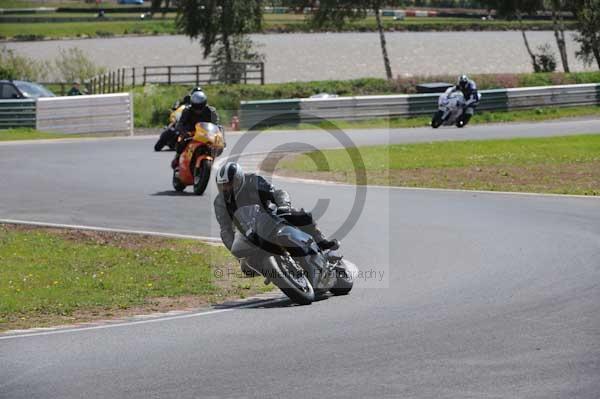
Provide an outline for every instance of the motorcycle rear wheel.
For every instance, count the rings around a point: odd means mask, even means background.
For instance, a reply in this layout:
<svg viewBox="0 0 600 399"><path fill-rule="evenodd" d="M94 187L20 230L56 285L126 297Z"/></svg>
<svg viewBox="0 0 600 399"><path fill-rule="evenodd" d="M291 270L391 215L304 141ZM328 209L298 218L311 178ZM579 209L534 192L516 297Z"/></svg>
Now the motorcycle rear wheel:
<svg viewBox="0 0 600 399"><path fill-rule="evenodd" d="M212 165L212 161L208 159L201 160L200 166L194 170L194 193L197 195L202 195L205 191L209 182L210 178L211 171Z"/></svg>
<svg viewBox="0 0 600 399"><path fill-rule="evenodd" d="M275 285L289 298L294 302L301 305L309 305L315 300L315 293L313 288L305 273L302 271L301 267L296 264L294 259L289 256L284 257L280 256L276 256L275 258L279 267L279 277L272 280Z"/></svg>

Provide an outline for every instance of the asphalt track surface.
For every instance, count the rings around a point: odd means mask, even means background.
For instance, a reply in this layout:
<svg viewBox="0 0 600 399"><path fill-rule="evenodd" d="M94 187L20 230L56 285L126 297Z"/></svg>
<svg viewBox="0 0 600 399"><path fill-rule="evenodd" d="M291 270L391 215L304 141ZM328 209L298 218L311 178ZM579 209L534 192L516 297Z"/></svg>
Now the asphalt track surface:
<svg viewBox="0 0 600 399"><path fill-rule="evenodd" d="M259 303L255 306L136 324L0 339L0 398L191 398L304 397L485 398L597 398L600 387L600 199L590 198L368 187L363 208L349 234L343 237L343 253L366 273L348 297L328 297L309 306L294 306L285 300ZM134 138L0 145L0 218L216 236L217 230L212 213L213 184L205 197L172 194L168 163L173 153L152 153L153 138ZM467 129L368 131L347 132L356 145L454 139L552 135L600 132L598 119L537 124L474 126ZM296 205L312 209L319 199L330 201L326 212L318 208L319 223L327 233L333 233L349 216L357 191L353 186L319 185L275 180L276 184L289 190ZM243 151L249 153L302 147L298 141L320 148L341 146L334 136L313 131L260 134ZM228 150L235 152L244 136L230 136Z"/></svg>

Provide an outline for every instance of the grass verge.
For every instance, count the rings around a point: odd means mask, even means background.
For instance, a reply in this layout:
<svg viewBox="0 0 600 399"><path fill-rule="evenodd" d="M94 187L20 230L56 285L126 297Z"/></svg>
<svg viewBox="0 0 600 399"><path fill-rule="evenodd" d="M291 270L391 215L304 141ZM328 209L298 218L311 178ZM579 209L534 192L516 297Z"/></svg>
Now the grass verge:
<svg viewBox="0 0 600 399"><path fill-rule="evenodd" d="M362 158L367 179L358 184L507 191L594 195L600 195L600 134L545 138L525 138L505 140L438 142L419 144L364 147L348 151L342 150L321 151L327 161L315 164L309 154L284 158L277 165L276 173L283 175L335 181L357 184L356 170L362 170L356 160Z"/></svg>
<svg viewBox="0 0 600 399"><path fill-rule="evenodd" d="M504 123L517 122L536 122L566 118L589 117L600 116L600 106L584 106L580 107L567 107L563 108L551 107L527 110L484 112L478 112L471 121L470 124ZM358 121L331 121L336 126L341 129L359 129L382 128L408 128L425 127L430 126L431 116L419 116L417 117L381 119L373 119ZM315 124L282 125L267 129L268 131L285 130L292 130L297 129L304 130L325 129L329 126L328 122Z"/></svg>
<svg viewBox="0 0 600 399"><path fill-rule="evenodd" d="M48 326L144 313L194 307L235 298L241 298L270 290L272 286L265 286L260 278L241 278L239 266L223 247L212 246L194 241L122 234L26 227L0 224L0 330Z"/></svg>
<svg viewBox="0 0 600 399"><path fill-rule="evenodd" d="M49 39L97 37L108 37L133 34L138 35L176 34L176 30L173 21L164 20L154 20L152 21L109 21L97 23L85 22L29 23L2 23L0 27L0 38L29 41L38 40Z"/></svg>

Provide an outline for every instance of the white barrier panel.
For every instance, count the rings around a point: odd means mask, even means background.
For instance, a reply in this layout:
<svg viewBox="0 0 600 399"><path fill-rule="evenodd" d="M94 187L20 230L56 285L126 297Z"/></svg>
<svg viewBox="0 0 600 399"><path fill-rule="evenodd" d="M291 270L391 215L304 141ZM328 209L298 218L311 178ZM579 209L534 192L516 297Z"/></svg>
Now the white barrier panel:
<svg viewBox="0 0 600 399"><path fill-rule="evenodd" d="M42 131L67 133L71 134L84 133L105 133L109 132L133 134L133 95L129 93L118 93L114 94L92 95L41 98L37 100L36 129Z"/></svg>

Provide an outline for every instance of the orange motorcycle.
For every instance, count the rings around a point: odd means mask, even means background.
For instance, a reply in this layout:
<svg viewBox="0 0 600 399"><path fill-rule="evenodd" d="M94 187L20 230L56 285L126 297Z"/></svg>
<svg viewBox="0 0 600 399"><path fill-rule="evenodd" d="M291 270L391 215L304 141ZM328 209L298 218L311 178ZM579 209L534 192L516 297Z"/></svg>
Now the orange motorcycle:
<svg viewBox="0 0 600 399"><path fill-rule="evenodd" d="M198 195L202 195L206 189L210 178L211 170L214 159L221 154L225 145L224 138L224 133L221 127L212 123L204 122L200 122L195 125L195 131L190 133L190 138L188 143L179 158L179 163L173 173L173 186L176 191L180 192L184 191L186 187L192 185L194 193ZM179 141L183 140L181 136L177 140Z"/></svg>

